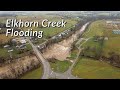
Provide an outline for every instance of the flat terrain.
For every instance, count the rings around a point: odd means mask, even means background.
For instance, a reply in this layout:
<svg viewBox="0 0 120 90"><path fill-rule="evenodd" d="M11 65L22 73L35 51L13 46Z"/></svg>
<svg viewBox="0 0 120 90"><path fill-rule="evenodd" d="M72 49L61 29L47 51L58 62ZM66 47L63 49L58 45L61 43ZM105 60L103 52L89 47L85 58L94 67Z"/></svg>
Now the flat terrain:
<svg viewBox="0 0 120 90"><path fill-rule="evenodd" d="M53 71L62 73L68 70L68 69L71 64L69 61L61 61L57 60L53 63L54 62L50 62L51 67Z"/></svg>
<svg viewBox="0 0 120 90"><path fill-rule="evenodd" d="M102 33L105 31L105 27L104 26L106 25L104 20L99 20L97 21L96 21L92 23L91 24L84 34L83 37L86 38L92 37L96 35L101 36L105 33Z"/></svg>
<svg viewBox="0 0 120 90"><path fill-rule="evenodd" d="M95 47L96 49L96 51L100 51L102 50L101 54L106 57L108 58L109 56L110 58L109 53L111 52L115 52L116 54L120 54L120 44L119 39L120 41L120 35L114 34L113 34L112 30L118 29L114 26L115 25L107 25L105 20L98 20L100 21L96 21L92 23L86 31L84 35L83 34L83 38L88 38L93 37L89 40L87 40L89 41L82 46L84 47L88 46L91 47ZM103 43L103 45L100 44L100 41L95 42L94 39L91 39L95 36L103 36L108 38L108 40L104 40ZM120 25L117 25L117 26L119 29Z"/></svg>
<svg viewBox="0 0 120 90"><path fill-rule="evenodd" d="M74 21L76 20L66 19L64 20L67 22L66 27L62 28L55 27L54 29L53 27L47 28L40 28L40 31L41 29L44 33L44 37L46 37L46 38L57 34L65 30L69 29L78 22ZM59 21L63 19L61 19L57 18L59 19L54 19L55 21Z"/></svg>
<svg viewBox="0 0 120 90"><path fill-rule="evenodd" d="M120 77L120 68L117 68L109 64L109 63L94 59L98 56L102 56L101 55L108 58L110 57L109 53L113 52L119 55L120 55L120 39L120 35L113 34L112 30L114 30L118 28L120 28L120 25L117 25L116 27L113 25L107 25L105 20L99 20L94 22L88 27L88 28L85 32L82 37L83 38L85 39L90 38L86 43L82 44L82 41L81 43L83 48L87 48L84 50L83 51L85 56L78 59L78 61L74 67L72 73L72 74L81 78L92 79L119 79ZM96 40L95 38L97 35L98 39ZM106 40L105 38L106 36L107 38ZM104 37L104 40L103 38Z"/></svg>
<svg viewBox="0 0 120 90"><path fill-rule="evenodd" d="M26 55L24 54L27 54L28 51L32 51L32 46L31 48L30 44L27 44L25 49L24 49L22 53L20 53L20 50L16 49L18 48L12 47L13 48L12 57L14 58L18 57L22 57ZM5 48L0 47L0 57L4 58L5 60L6 58L9 59L10 57L10 56L7 49Z"/></svg>
<svg viewBox="0 0 120 90"><path fill-rule="evenodd" d="M40 79L42 76L42 67L40 67L27 73L20 78L22 79Z"/></svg>
<svg viewBox="0 0 120 90"><path fill-rule="evenodd" d="M0 44L2 44L6 43L12 38L14 37L8 36L7 38L5 34L0 34Z"/></svg>
<svg viewBox="0 0 120 90"><path fill-rule="evenodd" d="M73 71L72 73L74 73L72 74L81 78L92 79L116 79L120 78L120 69L112 66L106 63L106 62L94 60L89 58L80 58L76 65L74 66Z"/></svg>

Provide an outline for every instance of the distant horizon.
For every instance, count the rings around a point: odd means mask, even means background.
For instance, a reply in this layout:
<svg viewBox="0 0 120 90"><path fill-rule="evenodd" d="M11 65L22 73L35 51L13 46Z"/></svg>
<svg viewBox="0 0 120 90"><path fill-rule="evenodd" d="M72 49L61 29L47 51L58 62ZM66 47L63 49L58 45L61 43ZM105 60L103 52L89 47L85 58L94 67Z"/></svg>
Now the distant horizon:
<svg viewBox="0 0 120 90"><path fill-rule="evenodd" d="M112 12L120 12L120 11L0 11L0 14L16 14L27 13L25 14L29 13L27 14L34 13L40 13L38 14L42 13L41 14L54 13L52 12L57 13L61 12L66 13L71 13L82 12L80 13L85 12L96 12L100 13L105 12L107 13Z"/></svg>

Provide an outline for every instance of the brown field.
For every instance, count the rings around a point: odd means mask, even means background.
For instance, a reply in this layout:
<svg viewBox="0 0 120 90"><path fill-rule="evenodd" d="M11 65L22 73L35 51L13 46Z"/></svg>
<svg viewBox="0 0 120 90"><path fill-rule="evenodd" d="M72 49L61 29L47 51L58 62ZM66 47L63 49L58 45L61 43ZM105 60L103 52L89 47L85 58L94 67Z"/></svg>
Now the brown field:
<svg viewBox="0 0 120 90"><path fill-rule="evenodd" d="M0 43L5 43L7 42L12 38L14 37L8 36L7 38L5 34L0 34Z"/></svg>

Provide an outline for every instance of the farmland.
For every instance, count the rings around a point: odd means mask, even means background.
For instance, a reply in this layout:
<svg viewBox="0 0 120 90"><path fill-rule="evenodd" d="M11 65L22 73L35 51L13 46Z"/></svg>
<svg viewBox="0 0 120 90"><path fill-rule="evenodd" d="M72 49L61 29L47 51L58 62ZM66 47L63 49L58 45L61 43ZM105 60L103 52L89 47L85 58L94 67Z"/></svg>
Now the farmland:
<svg viewBox="0 0 120 90"><path fill-rule="evenodd" d="M112 66L108 64L105 62L92 59L88 58L80 58L75 66L74 65L73 72L72 71L73 75L83 78L90 79L116 79L120 78L120 69Z"/></svg>
<svg viewBox="0 0 120 90"><path fill-rule="evenodd" d="M32 47L28 44L26 45L26 49L22 50L24 51L22 52L14 47L11 48L13 48L12 57L15 58L22 57L28 54L28 52L32 51ZM10 59L10 56L7 49L5 48L0 47L0 57L4 59Z"/></svg>
<svg viewBox="0 0 120 90"><path fill-rule="evenodd" d="M96 51L103 51L101 52L103 56L104 55L105 57L109 57L109 55L107 55L111 52L114 52L120 54L120 46L119 48L120 43L118 42L120 39L120 35L116 35L112 33L112 30L117 29L113 26L107 26L104 20L99 20L101 21L97 21L93 22L83 36L85 38L94 37L89 40L87 40L89 41L82 46L85 47L96 47ZM101 41L99 40L95 42L94 36L102 37L103 36L108 38L108 40L103 40L103 45L101 45Z"/></svg>
<svg viewBox="0 0 120 90"><path fill-rule="evenodd" d="M38 30L43 31L43 38L41 39L48 39L57 34L65 30L72 28L77 22L76 20L72 19L65 19L66 23L67 21L66 27L61 28L55 27L56 28L51 27L43 28L36 28L33 30L37 30L40 31ZM55 20L53 21L58 21L62 19L59 18L54 19L50 20L52 21ZM40 38L39 40L41 40ZM39 44L39 43L38 42L38 44Z"/></svg>
<svg viewBox="0 0 120 90"><path fill-rule="evenodd" d="M66 22L67 22L66 27L61 28L55 27L56 28L49 27L51 28L46 28L40 27L42 26L35 28L37 27L32 27L33 30L42 31L43 31L43 38L41 39L36 39L38 40L34 41L34 44L38 44L42 43L51 37L65 30L72 28L77 22L77 20L73 18L71 19L67 18L63 18ZM8 36L8 37L5 36L5 32L3 32L7 29L6 28L2 29L4 30L0 31L2 34L0 34L0 42L4 45L1 45L0 50L0 55L1 53L0 57L4 59L5 61L9 59L10 59L10 54L6 48L3 48L5 44L6 46L10 40L14 38L14 39L16 38L20 38L18 37L12 37ZM48 19L50 21L59 21L63 19L61 17L57 16L51 16L47 15L49 16L43 15L45 16L17 16L12 18L16 18L17 20L21 19L23 21L39 21L41 23L42 20L44 19ZM23 56L30 54L32 52L32 48L27 42L26 44L26 48L23 50L19 50L13 45L14 46L10 45L10 46L13 50L13 52L11 52L11 54L14 60L14 58L16 58L25 57ZM51 67L54 70L52 71L59 72L64 72L68 69L71 64L69 61L60 61L56 60L55 63L50 63ZM22 79L39 79L42 75L42 71L43 73L42 67L40 67L38 68L33 70L27 73L20 78ZM1 23L5 23L6 19L7 20L7 16L5 20L5 18L3 19L1 19ZM25 30L27 30L30 28L23 28L25 27L19 29Z"/></svg>
<svg viewBox="0 0 120 90"><path fill-rule="evenodd" d="M99 20L94 22L88 27L88 28L85 33L86 34L83 34L82 38L86 38L84 39L90 38L86 43L82 44L82 48L84 48L82 52L81 53L82 57L81 55L78 61L74 67L72 72L73 74L74 75L82 78L91 79L113 79L120 78L120 68L115 67L110 64L107 62L102 58L100 60L100 57L110 58L111 57L110 53L114 53L114 55L120 55L120 44L119 39L120 41L120 35L113 34L112 31L113 30L117 28L112 25L107 25L105 20ZM113 60L118 66L119 64L119 60L117 60L117 62ZM116 26L119 27L119 25Z"/></svg>
<svg viewBox="0 0 120 90"><path fill-rule="evenodd" d="M5 71L1 68L2 74L0 71L0 78L7 78L4 76L8 75L7 79L12 77L8 74L11 74L15 76L15 78L26 79L53 79L57 78L64 79L76 79L80 78L87 79L120 79L120 41L120 35L118 34L113 33L113 30L119 30L120 28L120 23L117 22L117 24L113 23L113 21L120 21L120 19L115 19L120 17L112 16L114 17L110 16L113 14L104 13L96 14L96 15L84 12L80 16L79 14L83 12L81 12L77 14L79 15L74 17L74 15L72 16L71 17L72 13L71 11L68 15L64 15L65 12L61 13L56 13L52 12L47 14L38 12L36 13L31 12L25 13L21 13L9 16L1 16L0 19L0 26L3 30L0 30L0 67L2 68L7 67ZM37 27L24 27L12 28L15 30L19 32L21 30L26 31L30 36L31 37L27 38L21 35L21 37L18 36L14 37L9 36L7 37L5 36L5 32L7 28L5 27L5 23L7 19L13 19L20 20L24 21L21 23L28 22L39 22L39 26ZM37 36L33 36L28 32L31 28L34 31L43 31L42 38L41 38L36 37L42 33L36 33ZM62 21L62 20L66 22L65 27L51 27L52 26L56 25L57 22L61 22ZM43 24L47 24L51 26L49 27L44 27L41 22L46 19L50 22L48 23L47 21ZM61 25L62 26L61 23L58 23L57 26ZM9 64L13 64L8 68ZM6 71L8 70L11 72L7 73ZM16 23L14 27L18 26ZM15 23L13 22L12 22L8 24ZM6 74L3 73L6 72ZM16 67L18 66L19 68Z"/></svg>
<svg viewBox="0 0 120 90"><path fill-rule="evenodd" d="M47 40L44 39L54 36L52 35L55 35L65 30L70 28L71 27L76 23L78 22L74 19L66 19L67 23L68 22L65 28L56 28L58 27L54 28L50 27L52 28L39 28L41 27L35 28L37 27L33 28L32 26L33 30L40 30L44 31L43 38L41 39L39 39L33 43L37 44L41 43ZM55 16L51 16L43 15L45 16L40 15L42 16L31 17L33 16L18 16L16 17L18 19L22 19L24 21L39 21L40 22L44 19L49 19L51 21L57 21L61 20L61 17ZM0 34L0 43L2 44L6 43L5 44L9 42L9 40L13 39L11 38L15 38L16 37L12 37L10 36L6 37L5 34ZM8 57L9 54L7 52L3 47L3 45L0 49L1 53L1 57ZM2 23L6 23L5 22L9 17L3 18L5 17L1 17L0 19ZM14 50L13 55L13 56L17 56L16 55L15 53L18 51ZM27 28L22 28L23 30L27 30ZM16 18L15 17L10 17L13 18ZM5 27L4 30L6 29Z"/></svg>
<svg viewBox="0 0 120 90"><path fill-rule="evenodd" d="M27 20L28 21L38 21L39 23L39 27L32 27L29 29L33 29L35 31L43 31L43 37L40 39L38 39L32 43L36 44L40 44L44 42L46 38L47 39L48 39L57 34L65 30L72 28L72 27L79 21L75 19L77 18L61 18L60 16L56 16L50 15L51 16L47 15L43 15L45 16L38 16L34 17L30 16L27 17L23 16L18 16L17 19L22 19L23 21ZM41 26L41 25L42 20L46 19L47 19L52 22L53 21L57 22L58 21L62 21L60 20L65 19L63 20L67 22L65 27L53 27L55 28L51 27L47 27L45 28ZM25 27L21 28L23 30L27 30L30 28L23 28Z"/></svg>
<svg viewBox="0 0 120 90"><path fill-rule="evenodd" d="M33 70L27 73L20 78L21 79L40 79L42 76L42 67L40 67L38 68Z"/></svg>
<svg viewBox="0 0 120 90"><path fill-rule="evenodd" d="M104 29L105 25L105 21L101 20L97 21L96 21L92 23L91 24L84 34L83 37L86 38L92 37L96 35L101 36L102 36L104 31L105 31L105 27Z"/></svg>

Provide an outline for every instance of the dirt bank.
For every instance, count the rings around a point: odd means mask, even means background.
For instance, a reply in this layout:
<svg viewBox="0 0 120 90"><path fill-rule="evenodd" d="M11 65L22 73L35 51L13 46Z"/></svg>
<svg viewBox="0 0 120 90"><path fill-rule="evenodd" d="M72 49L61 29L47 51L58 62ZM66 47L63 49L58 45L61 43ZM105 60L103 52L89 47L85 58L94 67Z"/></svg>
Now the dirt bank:
<svg viewBox="0 0 120 90"><path fill-rule="evenodd" d="M85 29L89 23L86 23L86 24L82 26L80 30L76 31L75 34L74 34L68 38L60 42L53 45L49 48L47 48L47 49L43 54L43 56L47 59L54 58L60 60L66 60L66 58L70 55L71 47L72 43L77 40L79 34L83 33Z"/></svg>
<svg viewBox="0 0 120 90"><path fill-rule="evenodd" d="M46 52L43 53L43 56L47 59L54 58L60 60L64 60L70 55L71 47L72 43L77 39L77 32L70 37L69 38L62 41L53 45L48 49L47 48Z"/></svg>

